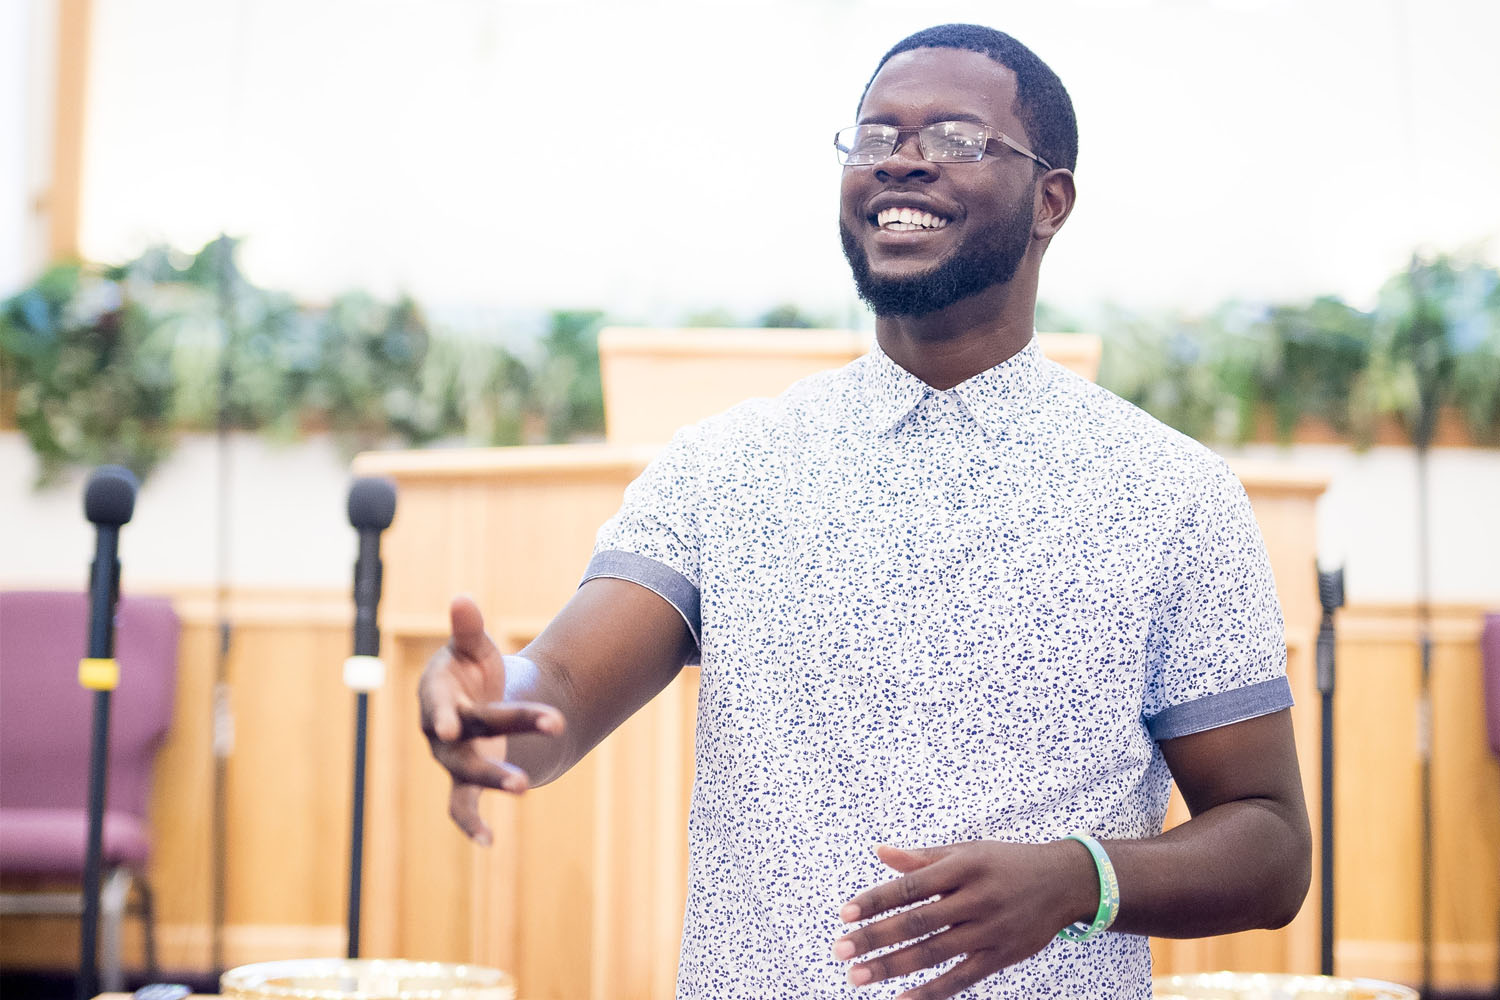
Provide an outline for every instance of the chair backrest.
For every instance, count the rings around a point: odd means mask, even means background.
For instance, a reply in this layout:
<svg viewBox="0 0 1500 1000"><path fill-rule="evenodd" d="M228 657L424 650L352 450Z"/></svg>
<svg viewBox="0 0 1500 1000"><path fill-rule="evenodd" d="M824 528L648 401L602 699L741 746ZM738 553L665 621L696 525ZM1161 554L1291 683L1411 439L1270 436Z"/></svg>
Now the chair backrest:
<svg viewBox="0 0 1500 1000"><path fill-rule="evenodd" d="M1482 668L1484 679L1487 724L1489 745L1493 753L1500 756L1500 612L1487 614L1481 636Z"/></svg>
<svg viewBox="0 0 1500 1000"><path fill-rule="evenodd" d="M94 694L78 684L78 661L87 654L88 597L78 592L0 591L0 776L0 807L86 808ZM111 698L107 808L145 818L149 803L152 762L170 726L177 667L179 620L165 598L125 596L117 604L115 652L121 679Z"/></svg>

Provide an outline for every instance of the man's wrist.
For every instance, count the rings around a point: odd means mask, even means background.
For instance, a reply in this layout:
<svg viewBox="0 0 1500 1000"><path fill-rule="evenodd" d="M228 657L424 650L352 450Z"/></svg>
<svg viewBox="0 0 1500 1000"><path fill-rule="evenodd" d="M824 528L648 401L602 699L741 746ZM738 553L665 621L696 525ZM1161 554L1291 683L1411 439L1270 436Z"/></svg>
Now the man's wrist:
<svg viewBox="0 0 1500 1000"><path fill-rule="evenodd" d="M1060 894L1064 907L1061 926L1067 926L1080 922L1087 925L1094 920L1099 907L1100 895L1097 869L1090 851L1084 844L1069 837L1051 843L1058 856Z"/></svg>
<svg viewBox="0 0 1500 1000"><path fill-rule="evenodd" d="M1085 847L1095 867L1099 889L1098 905L1092 918L1073 922L1067 925L1057 935L1066 940L1077 943L1085 942L1109 929L1118 917L1120 900L1119 886L1113 863L1103 845L1089 833L1069 834L1067 839L1077 842Z"/></svg>

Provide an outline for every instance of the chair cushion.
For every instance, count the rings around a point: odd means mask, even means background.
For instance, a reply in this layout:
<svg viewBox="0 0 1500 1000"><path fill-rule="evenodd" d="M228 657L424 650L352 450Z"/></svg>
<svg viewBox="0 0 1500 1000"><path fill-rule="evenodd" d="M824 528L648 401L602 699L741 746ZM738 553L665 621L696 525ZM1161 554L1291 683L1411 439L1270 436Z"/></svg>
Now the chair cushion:
<svg viewBox="0 0 1500 1000"><path fill-rule="evenodd" d="M96 695L78 684L78 663L88 648L89 598L82 592L0 591L0 775L0 808L86 808ZM169 602L162 598L124 595L117 606L115 655L120 667L120 687L110 696L108 810L123 810L144 818L149 808L151 765L171 726L180 623Z"/></svg>
<svg viewBox="0 0 1500 1000"><path fill-rule="evenodd" d="M87 843L87 818L85 812L73 809L21 808L0 808L0 869L9 874L82 876ZM124 812L106 811L103 822L102 859L104 866L127 864L139 868L144 866L149 855L149 845L146 828L138 818Z"/></svg>

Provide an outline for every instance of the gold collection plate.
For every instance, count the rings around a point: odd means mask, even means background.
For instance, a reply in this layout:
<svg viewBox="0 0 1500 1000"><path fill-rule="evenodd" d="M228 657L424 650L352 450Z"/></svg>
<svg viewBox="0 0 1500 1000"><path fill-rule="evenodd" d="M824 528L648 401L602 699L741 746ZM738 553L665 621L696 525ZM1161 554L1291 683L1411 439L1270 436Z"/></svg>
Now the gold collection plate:
<svg viewBox="0 0 1500 1000"><path fill-rule="evenodd" d="M401 960L321 958L274 961L241 966L225 972L220 979L221 996L235 1000L514 1000L515 992L513 978L500 970L483 966Z"/></svg>
<svg viewBox="0 0 1500 1000"><path fill-rule="evenodd" d="M1418 1000L1420 994L1407 987L1383 981L1315 976L1220 972L1207 974L1162 976L1153 979L1153 997L1157 1000Z"/></svg>

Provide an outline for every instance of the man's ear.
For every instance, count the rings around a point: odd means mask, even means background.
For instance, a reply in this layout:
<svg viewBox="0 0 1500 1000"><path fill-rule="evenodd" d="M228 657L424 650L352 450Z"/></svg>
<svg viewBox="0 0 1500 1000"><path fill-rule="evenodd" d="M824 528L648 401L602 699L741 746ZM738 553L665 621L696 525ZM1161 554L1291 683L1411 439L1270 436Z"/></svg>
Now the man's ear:
<svg viewBox="0 0 1500 1000"><path fill-rule="evenodd" d="M1049 239L1059 231L1071 213L1076 199L1076 192L1072 171L1058 167L1045 173L1035 187L1033 238L1044 241Z"/></svg>

